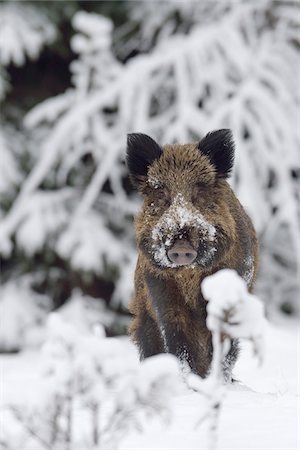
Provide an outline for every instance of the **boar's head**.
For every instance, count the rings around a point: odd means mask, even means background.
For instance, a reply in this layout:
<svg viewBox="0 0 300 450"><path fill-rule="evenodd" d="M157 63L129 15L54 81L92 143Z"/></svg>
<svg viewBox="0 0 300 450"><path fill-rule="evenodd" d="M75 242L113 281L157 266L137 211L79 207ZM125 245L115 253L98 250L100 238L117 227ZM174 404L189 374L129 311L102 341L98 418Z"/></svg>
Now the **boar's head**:
<svg viewBox="0 0 300 450"><path fill-rule="evenodd" d="M207 134L198 144L177 144L161 146L145 134L136 133L128 135L127 154L127 164L132 182L138 189L144 198L144 204L136 220L136 235L139 248L151 261L156 266L180 270L187 267L208 267L218 262L228 252L236 237L236 228L231 212L230 198L233 194L226 180L232 170L234 155L234 145L231 130L223 129Z"/></svg>

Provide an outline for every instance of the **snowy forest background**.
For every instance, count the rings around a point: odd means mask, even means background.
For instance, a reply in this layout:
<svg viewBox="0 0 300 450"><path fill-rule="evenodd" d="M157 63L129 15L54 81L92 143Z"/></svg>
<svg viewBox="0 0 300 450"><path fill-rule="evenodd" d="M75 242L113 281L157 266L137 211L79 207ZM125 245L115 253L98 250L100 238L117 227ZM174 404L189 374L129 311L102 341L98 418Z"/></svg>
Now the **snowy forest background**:
<svg viewBox="0 0 300 450"><path fill-rule="evenodd" d="M255 223L261 245L261 258L257 292L265 303L269 317L299 316L300 248L299 68L300 64L299 33L300 15L299 2L262 1L256 2L161 2L106 2L27 2L5 1L0 3L0 89L1 109L0 248L2 260L0 312L6 318L0 331L0 351L17 350L31 342L30 334L39 335L49 311L60 309L90 325L99 321L109 335L124 334L128 323L127 306L132 290L133 271L136 257L132 219L139 206L139 200L130 185L124 163L126 132L148 133L162 143L195 141L211 130L225 127L232 128L236 140L237 150L232 185Z"/></svg>
<svg viewBox="0 0 300 450"><path fill-rule="evenodd" d="M264 303L266 314L271 323L292 325L300 316L300 136L299 131L300 3L296 1L106 1L69 1L0 1L0 244L1 266L0 321L0 368L8 387L0 419L0 448L11 449L116 449L130 429L142 430L149 417L157 416L165 423L171 420L171 399L178 394L178 367L171 356L164 355L140 365L132 346L124 336L130 319L127 308L133 288L133 273L136 260L133 220L141 202L130 184L124 161L127 132L145 132L161 143L195 142L209 131L220 128L232 128L236 143L236 155L232 186L254 222L260 241L260 268L255 293ZM244 403L255 406L255 417L263 425L268 415L267 436L258 434L257 448L267 447L292 448L295 436L296 404L293 396L283 397L276 405L266 397L257 405L249 393L230 393L226 420L235 421L232 411L237 411L239 444L252 441L252 428L247 442L247 422L242 413ZM269 354L285 366L275 380L273 369L254 386L247 363L242 368L254 392L296 393L296 359L294 335L280 334L276 325L270 336ZM189 385L206 399L205 416L216 400L221 401L223 392L214 378L206 386L194 378ZM261 318L248 310L240 337L261 342ZM198 396L193 403L189 399L183 409L187 422L200 421ZM183 424L176 419L172 446L189 444L179 434ZM223 433L224 442L230 442L232 432ZM286 387L285 375L294 387Z"/></svg>

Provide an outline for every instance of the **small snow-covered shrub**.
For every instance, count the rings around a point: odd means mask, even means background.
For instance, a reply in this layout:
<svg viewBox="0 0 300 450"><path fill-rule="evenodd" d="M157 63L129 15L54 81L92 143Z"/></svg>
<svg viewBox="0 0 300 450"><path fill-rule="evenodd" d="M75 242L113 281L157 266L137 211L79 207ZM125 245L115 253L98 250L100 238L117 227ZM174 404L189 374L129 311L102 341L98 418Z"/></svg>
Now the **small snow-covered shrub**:
<svg viewBox="0 0 300 450"><path fill-rule="evenodd" d="M107 425L104 438L105 443L104 448L114 450L118 448L118 444L126 435L126 434L135 430L141 432L146 428L149 421L153 418L159 419L162 424L167 424L172 421L174 414L172 407L172 399L174 395L178 393L181 388L182 381L178 362L174 356L162 354L151 357L145 360L135 372L127 374L123 376L116 392L116 397Z"/></svg>
<svg viewBox="0 0 300 450"><path fill-rule="evenodd" d="M105 449L117 449L120 441L126 433L134 429L144 429L147 420L153 416L159 417L163 422L171 418L170 400L176 391L181 380L177 360L172 355L160 355L140 365L136 354L128 350L128 342L115 338L105 338L103 330L99 326L96 335L80 330L63 319L59 313L54 313L49 316L47 327L47 338L41 353L40 364L36 369L40 374L34 393L27 395L18 403L4 406L5 421L8 425L0 439L9 448L33 448L57 450L70 450L74 448Z"/></svg>

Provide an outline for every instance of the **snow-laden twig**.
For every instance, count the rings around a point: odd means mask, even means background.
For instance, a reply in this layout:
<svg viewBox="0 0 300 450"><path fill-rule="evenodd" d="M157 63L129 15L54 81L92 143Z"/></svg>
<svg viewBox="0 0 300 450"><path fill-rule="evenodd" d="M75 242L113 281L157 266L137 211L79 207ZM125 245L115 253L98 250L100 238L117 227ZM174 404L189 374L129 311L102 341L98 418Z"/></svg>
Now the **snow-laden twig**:
<svg viewBox="0 0 300 450"><path fill-rule="evenodd" d="M209 421L208 430L208 449L213 450L217 448L218 427L220 411L225 393L223 362L229 350L232 340L241 339L247 339L252 343L254 354L261 364L263 357L264 309L262 304L258 298L248 292L246 283L235 271L224 269L204 279L201 287L204 297L207 301L207 326L212 331L213 354L210 374L206 380L202 380L194 375L190 375L188 379L189 386L203 395L207 402L207 409L204 416L198 421L197 426L202 425L204 421Z"/></svg>
<svg viewBox="0 0 300 450"><path fill-rule="evenodd" d="M219 332L226 346L226 339L246 339L251 341L254 354L262 364L264 350L263 343L264 328L265 324L263 303L254 295L248 292L246 282L234 271L228 269L224 269L211 276L204 279L201 287L204 297L208 301L207 308L207 326L213 332Z"/></svg>

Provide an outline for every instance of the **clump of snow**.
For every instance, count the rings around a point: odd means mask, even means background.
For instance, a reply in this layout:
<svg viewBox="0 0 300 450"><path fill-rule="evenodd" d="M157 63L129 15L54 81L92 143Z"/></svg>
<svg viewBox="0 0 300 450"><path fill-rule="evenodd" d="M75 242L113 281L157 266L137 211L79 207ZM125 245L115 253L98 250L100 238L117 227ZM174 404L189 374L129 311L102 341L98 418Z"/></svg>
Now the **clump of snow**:
<svg viewBox="0 0 300 450"><path fill-rule="evenodd" d="M167 252L174 240L175 236L180 238L180 234L184 228L190 228L197 229L201 238L206 240L211 243L215 241L215 237L216 231L215 227L206 220L203 215L187 202L182 194L178 192L171 205L158 221L152 231L152 237L153 243L152 247L155 261L165 267L176 267L176 264L172 263L167 256ZM212 255L216 250L213 246L202 256L201 262L203 263L212 256Z"/></svg>
<svg viewBox="0 0 300 450"><path fill-rule="evenodd" d="M161 186L161 183L160 182L156 177L152 176L149 175L147 181L148 184L154 188L157 189Z"/></svg>
<svg viewBox="0 0 300 450"><path fill-rule="evenodd" d="M245 256L244 262L245 270L244 268L243 278L246 282L248 284L252 281L254 273L254 261L252 256L250 255L246 257Z"/></svg>
<svg viewBox="0 0 300 450"><path fill-rule="evenodd" d="M164 325L161 323L159 323L159 329L163 340L163 344L165 352L168 353L169 350L167 341L166 337L166 333ZM157 312L158 314L158 311Z"/></svg>
<svg viewBox="0 0 300 450"><path fill-rule="evenodd" d="M18 2L11 2L0 4L0 64L6 66L11 63L15 64L20 66L24 64L27 56L33 59L36 59L44 45L52 42L56 35L56 30L54 24L50 22L48 18L39 10L30 5L25 5Z"/></svg>
<svg viewBox="0 0 300 450"><path fill-rule="evenodd" d="M204 297L208 301L207 308L207 326L213 332L218 331L228 337L233 339L237 338L247 339L252 342L254 351L261 362L263 355L263 340L265 324L264 307L261 301L255 296L249 293L247 287L246 283L235 271L227 269L223 269L203 280L201 287Z"/></svg>
<svg viewBox="0 0 300 450"><path fill-rule="evenodd" d="M77 34L72 38L71 45L73 51L79 53L90 51L94 48L98 50L103 47L105 49L110 47L111 43L111 35L113 26L111 21L109 19L94 13L88 13L83 11L79 11L74 16L72 23L73 27L81 34Z"/></svg>

